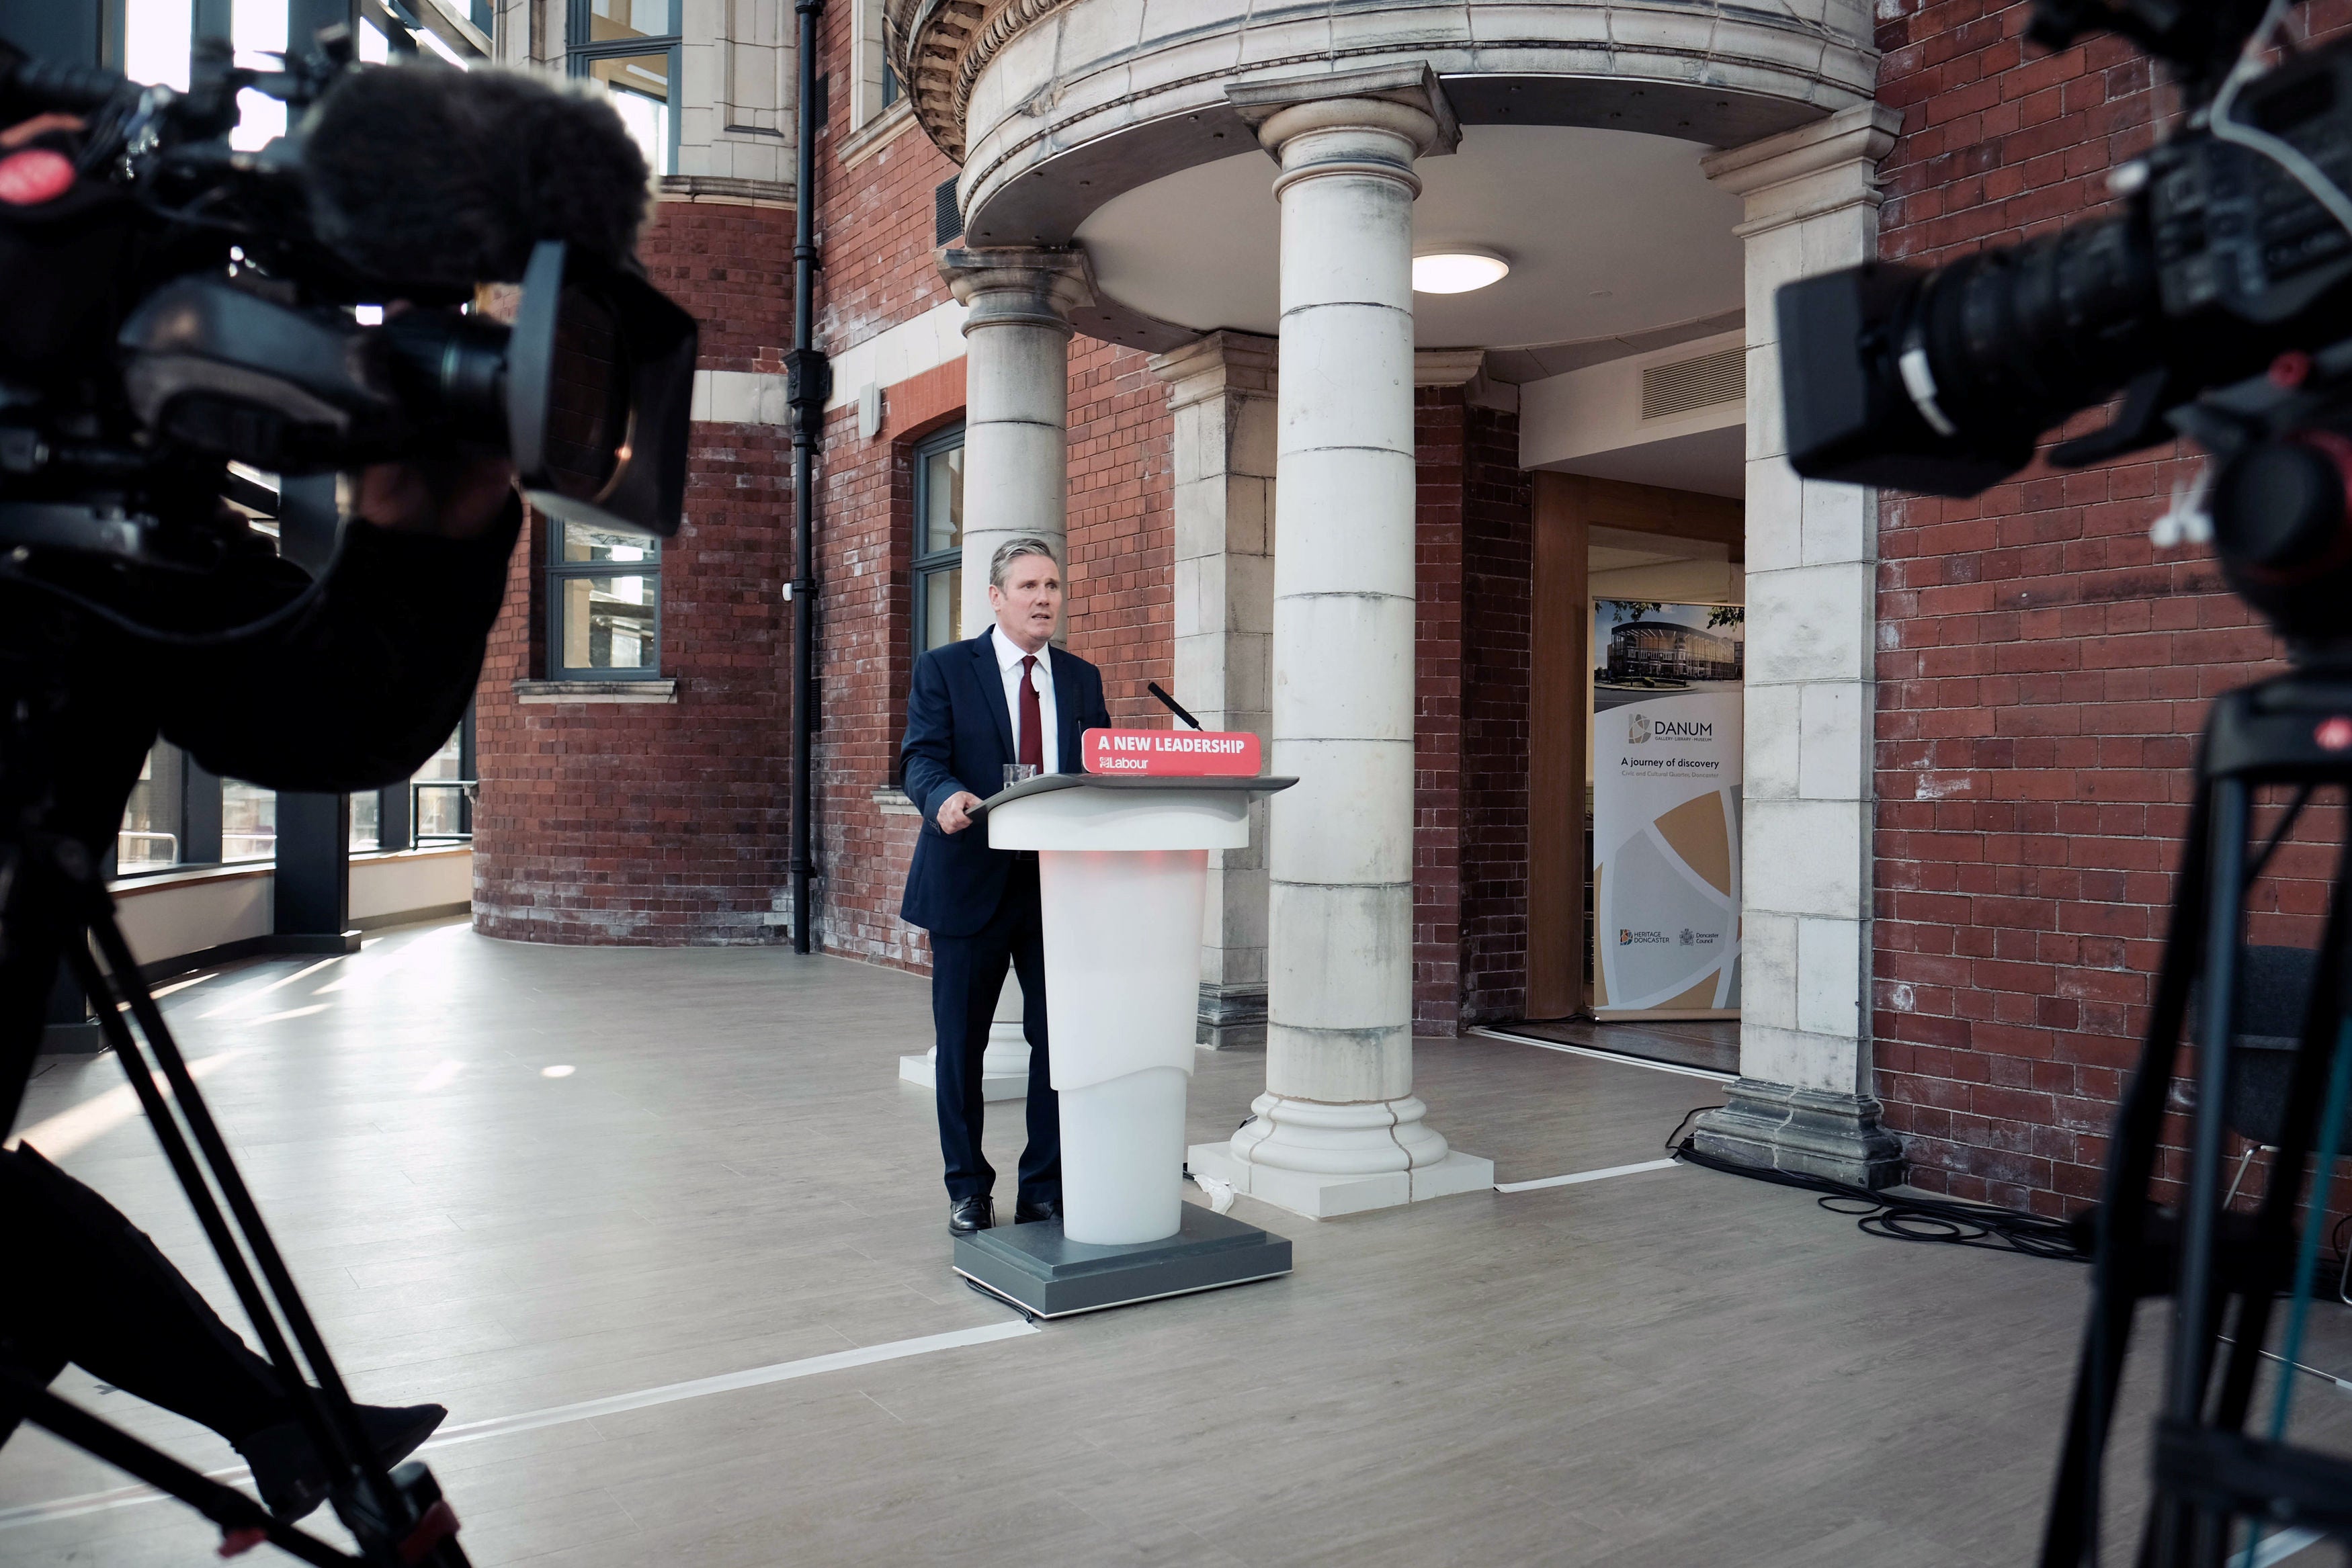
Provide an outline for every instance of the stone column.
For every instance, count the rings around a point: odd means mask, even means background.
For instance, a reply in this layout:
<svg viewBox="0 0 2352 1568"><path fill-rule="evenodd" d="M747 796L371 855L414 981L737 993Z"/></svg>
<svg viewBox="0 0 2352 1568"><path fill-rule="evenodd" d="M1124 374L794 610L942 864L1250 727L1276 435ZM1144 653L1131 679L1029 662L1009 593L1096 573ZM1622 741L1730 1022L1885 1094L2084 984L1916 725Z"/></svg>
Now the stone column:
<svg viewBox="0 0 2352 1568"><path fill-rule="evenodd" d="M1251 1121L1228 1143L1196 1147L1192 1162L1255 1197L1311 1216L1338 1215L1492 1185L1491 1163L1451 1152L1412 1092L1414 554L1413 319L1410 277L1416 158L1451 149L1459 133L1433 72L1423 66L1235 85L1227 93L1281 166L1274 186L1282 214L1276 563L1273 613L1272 769L1302 781L1273 800L1269 827L1268 1078Z"/></svg>
<svg viewBox="0 0 2352 1568"><path fill-rule="evenodd" d="M1269 669L1273 616L1273 522L1276 456L1276 341L1227 329L1150 361L1150 368L1168 386L1173 427L1174 677L1177 698L1209 727L1249 731L1270 740ZM1197 1042L1213 1049L1263 1049L1265 1039L1266 861L1267 806L1262 800L1251 808L1251 842L1246 849L1211 852L1202 945Z"/></svg>
<svg viewBox="0 0 2352 1568"><path fill-rule="evenodd" d="M1022 534L1043 538L1062 556L1066 571L1067 361L1071 309L1092 303L1091 276L1082 251L1045 249L950 250L939 252L939 264L959 302L966 306L967 373L961 611L964 633L974 636L993 619L987 594L990 559L1004 540ZM1009 973L993 1018L983 1061L983 1094L989 1100L1026 1097L1029 1050L1022 1028L1022 997L1017 979ZM928 1074L908 1071L915 1059L902 1059L902 1076L929 1082Z"/></svg>
<svg viewBox="0 0 2352 1568"><path fill-rule="evenodd" d="M1862 487L1800 480L1785 461L1775 288L1795 277L1874 259L1877 249L1877 164L1893 144L1899 114L1867 102L1797 130L1706 157L1706 176L1745 200L1747 374L1747 585L1741 1070L1723 1108L1698 1119L1697 1146L1725 1158L1881 1187L1901 1179L1901 1145L1879 1124L1870 1054L1872 785L1876 494Z"/></svg>
<svg viewBox="0 0 2352 1568"><path fill-rule="evenodd" d="M993 619L987 595L989 560L996 549L1013 536L1034 534L1064 551L1067 490L1067 348L1073 331L1068 312L1093 302L1091 276L1082 251L1052 249L949 250L939 252L939 263L958 301L966 306L967 375L961 592L962 622L967 635L975 634Z"/></svg>

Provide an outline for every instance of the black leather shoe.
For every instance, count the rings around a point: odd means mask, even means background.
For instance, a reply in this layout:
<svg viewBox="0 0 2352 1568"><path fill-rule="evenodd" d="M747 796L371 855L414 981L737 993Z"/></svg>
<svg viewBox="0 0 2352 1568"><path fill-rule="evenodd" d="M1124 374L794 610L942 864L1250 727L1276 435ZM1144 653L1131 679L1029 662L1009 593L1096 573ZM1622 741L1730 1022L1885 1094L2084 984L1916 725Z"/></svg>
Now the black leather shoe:
<svg viewBox="0 0 2352 1568"><path fill-rule="evenodd" d="M264 1505L282 1521L294 1521L314 1511L328 1497L329 1486L325 1468L299 1422L289 1420L248 1435L235 1445L248 1464ZM356 1406L361 1425L386 1469L399 1463L425 1441L447 1415L445 1407L430 1404L405 1407Z"/></svg>
<svg viewBox="0 0 2352 1568"><path fill-rule="evenodd" d="M967 1236L993 1227L992 1201L987 1195L951 1200L949 1216L948 1227L950 1236Z"/></svg>
<svg viewBox="0 0 2352 1568"><path fill-rule="evenodd" d="M1045 1221L1058 1221L1062 1217L1062 1207L1059 1197L1039 1201L1021 1200L1016 1203L1015 1224L1024 1224Z"/></svg>

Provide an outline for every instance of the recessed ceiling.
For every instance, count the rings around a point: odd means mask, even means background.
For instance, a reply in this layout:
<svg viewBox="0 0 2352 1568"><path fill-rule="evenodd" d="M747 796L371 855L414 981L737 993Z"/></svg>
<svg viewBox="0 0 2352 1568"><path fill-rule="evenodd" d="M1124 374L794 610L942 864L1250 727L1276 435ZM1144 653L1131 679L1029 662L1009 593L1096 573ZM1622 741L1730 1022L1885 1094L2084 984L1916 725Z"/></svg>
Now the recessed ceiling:
<svg viewBox="0 0 2352 1568"><path fill-rule="evenodd" d="M1425 188L1415 207L1414 250L1492 249L1510 260L1510 275L1488 288L1456 296L1416 295L1416 339L1424 347L1510 347L1607 338L1738 308L1743 298L1738 199L1708 184L1697 167L1704 147L1673 138L1572 127L1465 126L1458 152L1417 164ZM1278 210L1270 188L1276 166L1262 152L1189 168L1125 193L1094 213L1076 229L1103 292L1134 309L1196 331L1230 328L1273 335L1278 318Z"/></svg>

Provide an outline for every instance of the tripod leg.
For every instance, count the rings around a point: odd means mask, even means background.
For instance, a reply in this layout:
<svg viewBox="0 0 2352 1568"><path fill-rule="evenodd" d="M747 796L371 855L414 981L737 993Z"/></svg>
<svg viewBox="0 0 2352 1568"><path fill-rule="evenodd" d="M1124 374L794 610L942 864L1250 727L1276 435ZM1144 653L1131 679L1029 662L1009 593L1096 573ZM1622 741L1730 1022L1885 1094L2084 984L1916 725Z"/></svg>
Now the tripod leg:
<svg viewBox="0 0 2352 1568"><path fill-rule="evenodd" d="M237 1440L290 1416L278 1375L229 1328L143 1233L101 1196L60 1172L29 1146L0 1152L0 1247L26 1278L47 1281L40 1290L0 1293L0 1342L15 1345L19 1364L46 1385L69 1360L102 1380Z"/></svg>
<svg viewBox="0 0 2352 1568"><path fill-rule="evenodd" d="M2329 908L2285 1102L2288 1115L2281 1130L2269 1183L2257 1214L2254 1258L2258 1268L2292 1251L2302 1176L2317 1129L2318 1113L2343 1018L2347 941L2352 941L2352 835L2347 835L2340 851ZM2244 1428L2274 1301L2274 1284L2265 1274L2239 1281L2241 1307L2214 1418L2216 1425L2233 1431ZM2324 1217L2314 1216L2309 1223L2324 1224Z"/></svg>
<svg viewBox="0 0 2352 1568"><path fill-rule="evenodd" d="M0 1372L0 1408L20 1407L25 1416L68 1442L194 1507L226 1531L251 1540L265 1539L302 1561L328 1568L362 1568L362 1560L348 1556L297 1528L275 1519L246 1494L215 1481L21 1377Z"/></svg>
<svg viewBox="0 0 2352 1568"><path fill-rule="evenodd" d="M2215 1264L2227 1126L2228 1063L2236 1009L2251 789L2242 778L2227 777L2214 781L2200 1034L2195 1058L2197 1095L2189 1165L2184 1183L2179 1263L2165 1401L2168 1417L2189 1425L2202 1423L2219 1322ZM2165 1568L2206 1568L2218 1563L2226 1546L2226 1518L2168 1498L2158 1505L2157 1561Z"/></svg>
<svg viewBox="0 0 2352 1568"><path fill-rule="evenodd" d="M2042 1543L2041 1568L2075 1568L2096 1560L2100 1530L2102 1466L2144 1269L2147 1213L2172 1065L2178 1051L2206 918L2211 790L2200 766L2148 1029L2141 1057L2116 1113L2098 1217L2092 1274L2093 1297L2071 1401L2068 1427Z"/></svg>
<svg viewBox="0 0 2352 1568"><path fill-rule="evenodd" d="M68 945L68 957L91 997L96 1014L190 1203L272 1365L296 1415L321 1457L340 1457L341 1450L321 1416L288 1341L161 1091L103 974L89 953L87 944L78 939ZM182 1093L194 1091L192 1078Z"/></svg>

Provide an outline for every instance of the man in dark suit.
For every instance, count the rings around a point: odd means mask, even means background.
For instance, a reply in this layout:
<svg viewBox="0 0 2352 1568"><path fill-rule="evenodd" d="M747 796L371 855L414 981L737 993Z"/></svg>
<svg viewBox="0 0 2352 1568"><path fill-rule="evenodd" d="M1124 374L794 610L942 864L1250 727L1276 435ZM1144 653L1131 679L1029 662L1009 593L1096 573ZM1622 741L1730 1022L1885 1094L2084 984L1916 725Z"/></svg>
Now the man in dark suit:
<svg viewBox="0 0 2352 1568"><path fill-rule="evenodd" d="M995 622L978 637L931 650L917 661L901 755L904 787L924 821L906 886L901 915L931 935L937 1103L952 1235L992 1228L993 1171L982 1154L982 1055L1009 963L1019 976L1024 999L1024 1031L1032 1050L1027 1102L1027 1143L1019 1166L1015 1223L1057 1218L1060 1213L1058 1099L1051 1084L1036 854L992 850L969 813L1003 786L1005 766L1021 762L1045 773L1082 771L1082 733L1110 725L1097 667L1051 644L1065 599L1061 570L1051 544L1036 538L1017 538L998 548L991 562L989 595Z"/></svg>

